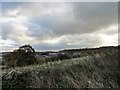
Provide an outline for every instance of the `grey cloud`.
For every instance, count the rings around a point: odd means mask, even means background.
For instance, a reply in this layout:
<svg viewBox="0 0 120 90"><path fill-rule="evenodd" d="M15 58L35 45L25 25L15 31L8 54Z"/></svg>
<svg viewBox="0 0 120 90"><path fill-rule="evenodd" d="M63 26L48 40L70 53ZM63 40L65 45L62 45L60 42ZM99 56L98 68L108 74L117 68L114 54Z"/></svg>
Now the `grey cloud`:
<svg viewBox="0 0 120 90"><path fill-rule="evenodd" d="M8 39L10 34L11 34L13 27L9 24L11 23L5 23L3 24L2 25L2 39Z"/></svg>
<svg viewBox="0 0 120 90"><path fill-rule="evenodd" d="M27 43L32 42L31 44L38 50L56 50L66 48L76 48L87 47L98 46L100 45L102 40L101 39L97 34L103 34L110 35L117 34L117 30L115 29L109 30L105 29L107 28L111 25L115 25L117 24L118 14L117 7L118 9L117 3L114 2L110 3L109 2L103 3L102 2L92 3L88 2L84 3L76 2L78 3L24 3L18 4L17 2L16 6L12 7L12 9L8 7L4 8L4 14L6 17L13 18L12 16L6 15L7 11L11 11L18 10L19 14L18 16L18 14L14 17L22 16L28 19L27 20L27 21L22 23L23 26L27 28L27 30L22 32L14 28L13 28L12 24L16 22L13 22L3 23L3 29L2 36L3 34L3 39L7 39L9 38L17 43L21 44L26 42L21 40L21 42L18 37L20 37L24 35L33 39L34 40L26 41ZM54 44L44 43L44 40L51 39L51 40L57 37L59 38L63 36L70 36L68 37L61 38L59 42ZM19 23L15 24L13 25L19 25ZM94 33L97 32L98 30L98 33Z"/></svg>
<svg viewBox="0 0 120 90"><path fill-rule="evenodd" d="M37 32L37 35L34 32L35 36L41 34L41 31L42 31L42 32L42 34L44 30L46 33L46 28L49 28L48 31L51 30L52 30L53 33L59 36L60 35L71 34L75 34L91 33L95 31L100 30L100 29L108 27L108 26L113 24L117 24L117 15L118 17L117 10L117 3L114 2L110 3L100 3L96 2L92 3L88 2L83 3L79 2L81 3L32 3L33 7L29 9L28 9L31 5L30 3L26 6L22 7L26 9L21 9L22 11L20 12L24 14L22 15L27 15L34 19L34 23L38 24L37 26L33 26L36 28L27 27L33 29L33 31L36 30L39 32L40 31L40 33L38 34ZM58 12L54 10L58 5L61 9L62 6L66 6L64 5L71 7L70 11L68 7L67 6L66 11L66 17L60 17L54 13ZM50 13L44 14L49 10L50 10L53 9L52 12L52 16ZM41 29L36 27L41 27L42 24L42 30ZM45 27L44 23L47 24ZM67 11L68 9L69 11L68 13ZM59 15L62 16L64 15ZM28 7L26 8L24 7ZM37 6L34 6L35 5Z"/></svg>
<svg viewBox="0 0 120 90"><path fill-rule="evenodd" d="M99 30L103 28L105 28L113 24L117 24L118 22L117 23L118 17L117 19L118 15L118 11L117 7L118 9L117 3L100 3L96 2L98 3L73 3L73 11L74 17L73 21L70 22L69 20L63 23L62 21L59 25L53 26L53 31L57 34L72 34L77 33L81 34L86 33L91 33L95 31Z"/></svg>
<svg viewBox="0 0 120 90"><path fill-rule="evenodd" d="M37 40L39 43L34 45L36 50L46 50L44 49L49 50L55 50L69 48L84 48L90 46L88 47L99 46L101 43L101 38L97 35L84 34L82 35L77 34L77 35L72 36L74 35L62 36L64 37L60 36L62 37L58 43L48 44L50 43L40 43L43 41Z"/></svg>

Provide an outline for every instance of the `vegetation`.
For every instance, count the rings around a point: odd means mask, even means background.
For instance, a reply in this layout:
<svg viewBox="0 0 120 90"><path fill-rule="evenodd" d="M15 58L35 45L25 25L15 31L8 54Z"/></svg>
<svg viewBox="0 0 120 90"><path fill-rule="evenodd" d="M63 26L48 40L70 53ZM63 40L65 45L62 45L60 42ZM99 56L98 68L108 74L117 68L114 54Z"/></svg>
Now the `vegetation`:
<svg viewBox="0 0 120 90"><path fill-rule="evenodd" d="M3 72L2 80L3 82L2 87L5 88L118 88L120 82L118 78L119 74L118 69L118 48L116 47L112 47L114 48L107 48L96 50L86 51L88 52L80 55L84 55L82 56L77 58L62 60L61 62L61 60L50 62L45 63L38 65L33 65L21 67L12 68L8 69L4 69Z"/></svg>
<svg viewBox="0 0 120 90"><path fill-rule="evenodd" d="M5 63L4 61L5 65L5 66L10 67L16 67L20 66L18 67L29 65L36 64L37 62L35 54L35 50L29 45L25 45L18 48L20 49L16 50L15 50L9 54L7 54L2 58L5 59Z"/></svg>

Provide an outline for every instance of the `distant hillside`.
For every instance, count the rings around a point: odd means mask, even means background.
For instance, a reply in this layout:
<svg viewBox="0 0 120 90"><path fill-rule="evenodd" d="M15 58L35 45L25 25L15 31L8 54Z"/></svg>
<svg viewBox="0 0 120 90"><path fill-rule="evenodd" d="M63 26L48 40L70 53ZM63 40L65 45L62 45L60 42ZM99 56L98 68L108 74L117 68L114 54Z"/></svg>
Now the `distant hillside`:
<svg viewBox="0 0 120 90"><path fill-rule="evenodd" d="M97 51L97 53L102 52L106 52L110 49L114 49L118 47L115 46L108 46L110 47L105 47L93 48L89 48L75 49L67 49L54 52L56 51L52 51L40 52L36 52L36 56L39 63L40 60L40 65L42 63L54 61L63 60L75 58L86 56L87 54L92 55L93 54L94 55ZM3 63L2 62L3 66L5 61L4 56L11 53L12 52L2 52L3 61L2 59Z"/></svg>
<svg viewBox="0 0 120 90"><path fill-rule="evenodd" d="M40 65L34 65L16 68L6 69L3 70L2 83L2 87L5 88L118 88L119 86L120 78L119 80L118 61L118 47L101 47L103 48L91 49L86 49L81 51L84 52L80 57L76 58L69 59L50 62L44 63ZM71 50L65 50L61 52L68 52L66 53L74 52ZM74 51L77 52L75 49Z"/></svg>

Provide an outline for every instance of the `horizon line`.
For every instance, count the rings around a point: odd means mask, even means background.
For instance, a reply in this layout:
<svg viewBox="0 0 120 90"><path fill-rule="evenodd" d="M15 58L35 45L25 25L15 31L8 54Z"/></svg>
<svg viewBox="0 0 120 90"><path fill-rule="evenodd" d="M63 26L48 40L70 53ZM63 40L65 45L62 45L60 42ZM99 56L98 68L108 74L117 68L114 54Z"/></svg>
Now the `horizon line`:
<svg viewBox="0 0 120 90"><path fill-rule="evenodd" d="M77 49L75 50L80 49L92 49L105 47L116 47L120 46L120 45L111 45L109 46L102 46L90 47L77 48L67 48L56 50L38 50L40 51L35 50L35 52L57 52L65 50L72 50ZM14 49L11 51L2 51L2 52L0 50L0 53L4 52L12 52L14 50L16 49ZM19 47L18 46L18 48L19 48Z"/></svg>

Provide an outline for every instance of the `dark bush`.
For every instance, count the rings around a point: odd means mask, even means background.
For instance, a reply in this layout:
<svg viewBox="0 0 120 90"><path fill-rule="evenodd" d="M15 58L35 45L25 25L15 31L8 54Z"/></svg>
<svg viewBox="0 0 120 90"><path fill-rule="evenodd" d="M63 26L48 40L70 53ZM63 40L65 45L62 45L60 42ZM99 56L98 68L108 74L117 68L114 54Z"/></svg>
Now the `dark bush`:
<svg viewBox="0 0 120 90"><path fill-rule="evenodd" d="M24 66L29 65L36 64L37 62L35 54L35 50L29 45L25 45L21 47L20 46L18 50L15 50L8 55L6 56L5 65L8 67Z"/></svg>
<svg viewBox="0 0 120 90"><path fill-rule="evenodd" d="M67 54L58 54L58 56L59 60L68 59L72 58Z"/></svg>

